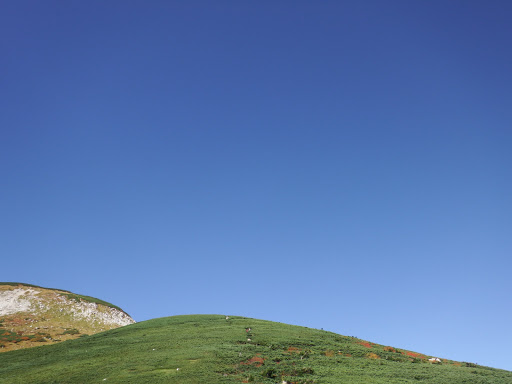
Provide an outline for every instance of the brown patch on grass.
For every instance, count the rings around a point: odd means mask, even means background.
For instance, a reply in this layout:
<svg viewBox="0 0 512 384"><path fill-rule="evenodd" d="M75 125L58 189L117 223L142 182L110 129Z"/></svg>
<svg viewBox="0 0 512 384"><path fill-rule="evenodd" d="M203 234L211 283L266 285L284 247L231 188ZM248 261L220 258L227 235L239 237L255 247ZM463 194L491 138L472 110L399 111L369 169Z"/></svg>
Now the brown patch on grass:
<svg viewBox="0 0 512 384"><path fill-rule="evenodd" d="M367 358L372 359L381 359L379 358L381 357L376 354L372 352L370 354L369 352L366 356Z"/></svg>
<svg viewBox="0 0 512 384"><path fill-rule="evenodd" d="M255 367L259 367L263 365L264 361L264 358L260 357L262 355L258 354L253 357L245 361L240 363L242 365L254 365Z"/></svg>
<svg viewBox="0 0 512 384"><path fill-rule="evenodd" d="M404 354L411 357L416 358L422 359L426 358L425 356L419 353L417 353L408 351L406 352L401 352Z"/></svg>
<svg viewBox="0 0 512 384"><path fill-rule="evenodd" d="M333 350L327 350L324 352L325 356L329 357L333 357L335 353Z"/></svg>

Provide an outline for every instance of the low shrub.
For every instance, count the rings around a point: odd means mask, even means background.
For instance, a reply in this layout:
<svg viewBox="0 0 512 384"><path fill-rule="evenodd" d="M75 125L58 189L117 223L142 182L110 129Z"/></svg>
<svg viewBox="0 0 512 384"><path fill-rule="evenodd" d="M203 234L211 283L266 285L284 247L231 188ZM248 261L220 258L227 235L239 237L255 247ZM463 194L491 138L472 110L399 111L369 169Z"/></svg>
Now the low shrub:
<svg viewBox="0 0 512 384"><path fill-rule="evenodd" d="M63 335L68 334L73 335L80 334L80 331L74 328L72 329L68 329L61 334Z"/></svg>

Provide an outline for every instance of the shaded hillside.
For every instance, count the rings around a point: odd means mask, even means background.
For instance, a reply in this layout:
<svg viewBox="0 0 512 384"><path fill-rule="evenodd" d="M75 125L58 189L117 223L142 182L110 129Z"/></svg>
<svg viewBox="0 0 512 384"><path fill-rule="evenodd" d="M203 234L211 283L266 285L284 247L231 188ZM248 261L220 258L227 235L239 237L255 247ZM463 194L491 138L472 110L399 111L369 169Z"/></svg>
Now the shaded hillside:
<svg viewBox="0 0 512 384"><path fill-rule="evenodd" d="M118 307L104 301L87 296L78 295L67 291L39 287L32 285L17 283L0 283L0 352L36 346L43 344L49 344L76 338L84 334L92 334L134 323L133 319Z"/></svg>
<svg viewBox="0 0 512 384"><path fill-rule="evenodd" d="M54 345L28 349L0 354L0 383L18 384L81 383L223 383L274 383L314 384L365 383L492 384L512 384L512 372L443 359L435 364L428 361L431 356L398 349L324 331L260 320L216 315L190 315L156 319Z"/></svg>

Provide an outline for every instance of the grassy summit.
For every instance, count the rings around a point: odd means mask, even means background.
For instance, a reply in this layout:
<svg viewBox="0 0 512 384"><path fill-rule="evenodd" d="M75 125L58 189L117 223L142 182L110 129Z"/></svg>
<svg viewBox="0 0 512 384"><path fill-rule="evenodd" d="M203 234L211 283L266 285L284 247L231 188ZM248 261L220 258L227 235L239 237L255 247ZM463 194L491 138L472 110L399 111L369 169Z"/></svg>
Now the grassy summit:
<svg viewBox="0 0 512 384"><path fill-rule="evenodd" d="M429 356L375 344L358 339L318 330L261 320L215 315L189 315L156 319L53 345L9 352L0 355L0 383L46 384L55 383L198 383L287 383L304 384L373 383L490 384L512 384L512 372L446 360L436 363L428 363Z"/></svg>

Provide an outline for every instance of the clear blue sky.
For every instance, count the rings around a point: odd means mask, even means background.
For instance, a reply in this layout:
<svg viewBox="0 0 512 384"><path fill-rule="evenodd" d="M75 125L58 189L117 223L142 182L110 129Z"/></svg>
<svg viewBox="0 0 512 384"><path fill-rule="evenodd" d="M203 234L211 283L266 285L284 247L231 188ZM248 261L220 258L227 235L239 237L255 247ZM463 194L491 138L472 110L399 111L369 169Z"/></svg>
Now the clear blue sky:
<svg viewBox="0 0 512 384"><path fill-rule="evenodd" d="M41 1L16 0L0 4L0 281L17 281L64 289L104 299L121 306L138 321L179 314L208 313L239 315L319 328L433 355L511 370L512 316L512 171L512 1L491 1Z"/></svg>

